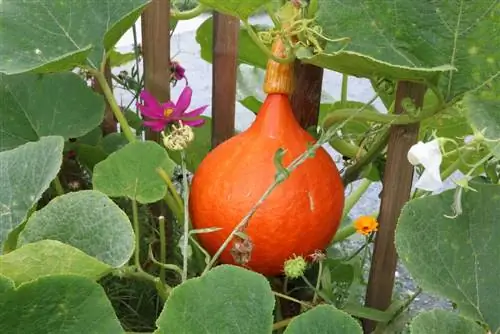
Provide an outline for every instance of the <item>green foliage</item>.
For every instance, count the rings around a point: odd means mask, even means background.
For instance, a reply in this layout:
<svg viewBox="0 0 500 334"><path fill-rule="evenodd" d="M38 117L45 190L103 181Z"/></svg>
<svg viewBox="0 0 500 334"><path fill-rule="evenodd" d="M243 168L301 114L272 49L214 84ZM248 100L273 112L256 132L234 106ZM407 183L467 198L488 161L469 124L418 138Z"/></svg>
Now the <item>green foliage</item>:
<svg viewBox="0 0 500 334"><path fill-rule="evenodd" d="M500 159L500 98L493 99L484 97L483 98L470 94L465 97L464 102L467 112L467 117L470 122L476 131L484 136L486 140L486 144L497 159Z"/></svg>
<svg viewBox="0 0 500 334"><path fill-rule="evenodd" d="M362 329L359 323L346 313L335 308L329 305L319 305L292 320L284 333L287 334L314 334L318 333L341 334L359 334L363 333Z"/></svg>
<svg viewBox="0 0 500 334"><path fill-rule="evenodd" d="M158 329L155 333L167 333L192 334L216 332L221 333L255 333L270 334L272 326L272 314L274 306L274 299L269 284L263 276L239 267L223 265L213 269L204 276L189 280L175 288L172 292L157 322Z"/></svg>
<svg viewBox="0 0 500 334"><path fill-rule="evenodd" d="M124 333L110 303L101 286L83 277L68 275L55 275L41 278L22 285L16 289L12 289L5 291L0 299L0 332L5 334L24 333L52 333L56 334L91 333Z"/></svg>
<svg viewBox="0 0 500 334"><path fill-rule="evenodd" d="M16 147L30 141L35 141L44 136L58 135L66 139L83 136L101 123L104 115L104 100L101 96L91 91L80 77L73 73L68 72L41 75L33 74L25 74L10 76L0 74L0 101L2 101L2 108L0 108L0 151Z"/></svg>
<svg viewBox="0 0 500 334"><path fill-rule="evenodd" d="M228 0L224 1L214 0L199 0L199 4L200 3L207 6L212 8L217 11L222 13L239 17L241 19L246 19L253 13L260 8L266 4L270 4L273 0L247 0L243 1L237 0Z"/></svg>
<svg viewBox="0 0 500 334"><path fill-rule="evenodd" d="M492 332L500 330L500 319L497 311L500 307L500 300L491 292L500 289L498 278L500 274L497 258L500 248L496 241L500 236L500 226L496 221L499 214L500 186L482 183L470 182L469 184L475 191L464 191L460 199L463 213L452 219L445 216L453 215L452 208L455 190L448 190L438 195L430 196L408 202L402 211L396 233L396 246L402 260L412 275L424 289L434 292L450 299L455 303L463 315L488 324Z"/></svg>
<svg viewBox="0 0 500 334"><path fill-rule="evenodd" d="M439 79L439 88L446 101L450 101L470 90L482 88L489 80L499 89L500 83L491 81L497 76L500 69L499 57L500 33L499 15L500 9L495 0L467 2L420 2L401 0L390 2L373 0L353 1L348 3L326 0L319 0L319 8L317 21L323 29L323 34L332 39L344 37L349 37L352 41L340 52L340 43L328 42L323 53L316 56L307 53L300 58L323 67L353 75L371 77L375 72L380 76L397 79L401 78L434 82Z"/></svg>
<svg viewBox="0 0 500 334"><path fill-rule="evenodd" d="M23 245L46 239L57 240L75 247L89 255L113 267L119 267L125 264L132 254L135 244L131 224L125 213L112 201L102 193L94 190L85 190L71 193L56 197L46 206L31 216L19 237L19 244Z"/></svg>
<svg viewBox="0 0 500 334"><path fill-rule="evenodd" d="M471 320L454 313L442 310L432 310L434 311L424 312L415 317L411 323L411 334L485 334L485 330L476 323Z"/></svg>
<svg viewBox="0 0 500 334"><path fill-rule="evenodd" d="M50 275L76 275L86 277L90 279L97 279L109 271L111 267L73 247L55 240L44 240L27 244L17 249L10 253L0 256L0 274L11 279L17 285Z"/></svg>
<svg viewBox="0 0 500 334"><path fill-rule="evenodd" d="M156 202L164 197L167 191L167 186L157 173L156 169L160 167L164 169L169 175L172 175L175 164L169 157L164 148L155 142L151 141L130 143L112 154L105 160L95 166L93 177L94 185L94 189L101 191L112 197L127 197L144 204Z"/></svg>
<svg viewBox="0 0 500 334"><path fill-rule="evenodd" d="M242 27L239 32L238 37L238 62L241 64L246 64L258 67L264 69L267 63L267 57L263 52L251 39L244 27ZM211 64L213 61L213 40L212 36L213 30L213 17L209 17L199 26L196 32L196 40L200 46L200 57ZM265 30L266 26L252 25L253 29L257 31Z"/></svg>
<svg viewBox="0 0 500 334"><path fill-rule="evenodd" d="M26 219L29 211L37 202L48 187L59 171L62 160L63 138L56 136L42 138L38 141L25 144L12 150L0 152L0 190L0 254L2 251L3 245L9 234Z"/></svg>
<svg viewBox="0 0 500 334"><path fill-rule="evenodd" d="M140 15L145 5L150 2L146 0L124 0L119 2L108 0L96 2L80 1L53 1L49 0L31 1L3 0L0 15L0 58L2 62L0 66L0 73L14 74L28 71L47 72L70 70L74 67L80 65L88 65L99 68L105 51L110 51L119 39L132 25Z"/></svg>

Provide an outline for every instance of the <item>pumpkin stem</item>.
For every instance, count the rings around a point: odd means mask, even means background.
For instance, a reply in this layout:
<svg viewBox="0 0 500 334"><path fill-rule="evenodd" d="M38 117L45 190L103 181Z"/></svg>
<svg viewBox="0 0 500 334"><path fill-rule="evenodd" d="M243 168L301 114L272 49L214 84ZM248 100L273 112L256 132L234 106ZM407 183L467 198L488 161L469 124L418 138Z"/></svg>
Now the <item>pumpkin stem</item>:
<svg viewBox="0 0 500 334"><path fill-rule="evenodd" d="M267 65L264 83L264 92L267 94L273 94L273 93L290 95L293 91L293 69L294 63L281 64L269 58ZM272 52L275 57L282 58L286 58L286 48L282 39L278 37L274 42L272 46Z"/></svg>

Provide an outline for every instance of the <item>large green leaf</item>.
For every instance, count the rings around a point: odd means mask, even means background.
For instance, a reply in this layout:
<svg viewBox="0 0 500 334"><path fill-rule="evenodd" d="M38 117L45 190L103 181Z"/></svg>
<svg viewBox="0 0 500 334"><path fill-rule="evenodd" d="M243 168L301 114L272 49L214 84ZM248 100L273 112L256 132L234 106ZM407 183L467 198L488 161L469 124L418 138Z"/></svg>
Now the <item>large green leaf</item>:
<svg viewBox="0 0 500 334"><path fill-rule="evenodd" d="M417 282L425 289L434 292L452 300L463 314L488 324L493 332L500 330L500 318L497 313L500 308L500 300L496 294L491 292L500 290L498 255L500 251L500 225L497 220L500 215L500 185L495 185L470 182L470 186L477 191L464 191L461 200L463 213L454 219L444 217L453 214L451 206L454 200L454 190L449 190L437 195L425 197L408 202L402 211L396 232L396 246L403 262Z"/></svg>
<svg viewBox="0 0 500 334"><path fill-rule="evenodd" d="M142 142L138 141L133 143L128 144L114 153L110 154L108 158L96 165L94 169L93 180L94 189L99 190L111 197L119 197L121 196L136 200L141 203L152 203L161 199L166 195L167 187L165 183L158 174L156 170L159 167L163 168L169 175L172 175L175 164L168 155L165 149L155 142L151 141Z"/></svg>
<svg viewBox="0 0 500 334"><path fill-rule="evenodd" d="M237 333L268 334L272 331L274 300L270 285L263 276L243 268L227 265L223 265L215 268L202 277L191 279L173 289L157 321L158 330L154 333L198 334L207 333Z"/></svg>
<svg viewBox="0 0 500 334"><path fill-rule="evenodd" d="M15 286L13 281L8 278L4 276L0 275L0 296L10 290L14 289Z"/></svg>
<svg viewBox="0 0 500 334"><path fill-rule="evenodd" d="M363 333L361 327L357 321L348 314L329 305L319 305L293 319L290 323L285 331L285 334L359 334Z"/></svg>
<svg viewBox="0 0 500 334"><path fill-rule="evenodd" d="M0 74L0 100L2 104L0 111L0 150L10 149L30 141L35 141L42 136L59 135L66 139L79 137L84 135L100 124L103 118L105 105L103 97L93 92L76 73L66 72L68 73L43 74L43 75L30 73L10 76Z"/></svg>
<svg viewBox="0 0 500 334"><path fill-rule="evenodd" d="M59 171L62 161L62 154L64 142L63 138L56 136L44 137L38 141L25 144L15 149L7 151L0 152L0 255L2 253L3 245L11 232L25 220L29 211L37 202L45 190L49 187L50 183L56 176Z"/></svg>
<svg viewBox="0 0 500 334"><path fill-rule="evenodd" d="M464 99L464 104L466 108L467 117L470 122L476 131L481 132L487 140L486 143L496 158L500 159L500 98L493 99L485 97L482 98L476 95L471 94L467 94Z"/></svg>
<svg viewBox="0 0 500 334"><path fill-rule="evenodd" d="M419 1L397 0L393 1L363 0L342 1L338 0L318 0L320 5L317 20L323 29L323 34L331 38L350 37L351 41L344 50L337 52L342 44L329 42L324 51L329 54L313 56L305 52L301 57L310 62L334 70L360 76L419 80L423 79L435 80L437 74L444 73L439 87L447 101L472 89L477 89L489 83L500 87L500 24L500 7L497 0L471 1ZM450 65L458 70L452 71Z"/></svg>
<svg viewBox="0 0 500 334"><path fill-rule="evenodd" d="M443 310L431 310L433 311L424 312L415 317L411 323L410 327L411 334L485 334L485 330L476 323L455 313Z"/></svg>
<svg viewBox="0 0 500 334"><path fill-rule="evenodd" d="M265 69L267 64L268 58L263 52L252 40L246 31L245 27L241 27L239 31L238 40L238 63L243 63ZM209 17L199 26L196 32L196 40L200 46L200 57L211 64L213 61L213 17ZM253 29L257 31L265 30L267 26L257 25L252 25Z"/></svg>
<svg viewBox="0 0 500 334"><path fill-rule="evenodd" d="M245 1L237 0L226 0L222 1L218 0L199 0L200 3L212 8L217 11L226 14L235 16L244 19L248 18L252 14L258 9L264 5L272 2L272 0L243 0Z"/></svg>
<svg viewBox="0 0 500 334"><path fill-rule="evenodd" d="M11 289L1 295L0 302L0 334L29 333L72 334L79 333L107 334L112 333L120 334L124 332L110 302L107 298L103 288L97 283L82 277L66 275L44 277L22 285L17 289Z"/></svg>
<svg viewBox="0 0 500 334"><path fill-rule="evenodd" d="M47 239L56 240L71 245L113 267L120 267L128 261L133 252L135 246L134 235L128 216L110 199L99 191L90 190L69 193L55 198L46 206L32 215L20 235L19 240L20 245Z"/></svg>
<svg viewBox="0 0 500 334"><path fill-rule="evenodd" d="M195 135L193 142L191 142L187 149L184 150L186 157L186 166L189 171L194 172L205 157L211 149L211 136L212 132L211 127L212 127L211 123L212 121L210 117L202 116L205 120L205 124L201 127L192 128ZM168 150L169 154L172 159L179 164L181 164L181 157L179 151L172 151Z"/></svg>
<svg viewBox="0 0 500 334"><path fill-rule="evenodd" d="M3 275L13 280L18 285L44 276L62 274L71 274L86 277L92 279L98 279L110 271L111 267L73 247L55 240L43 240L38 242L27 244L5 255L0 256L0 275Z"/></svg>
<svg viewBox="0 0 500 334"><path fill-rule="evenodd" d="M88 62L95 67L100 66L105 50L111 50L119 39L137 19L149 0L113 0L91 1L15 0L3 0L0 4L0 57L0 71L9 74L19 73L34 70L41 72L63 71Z"/></svg>

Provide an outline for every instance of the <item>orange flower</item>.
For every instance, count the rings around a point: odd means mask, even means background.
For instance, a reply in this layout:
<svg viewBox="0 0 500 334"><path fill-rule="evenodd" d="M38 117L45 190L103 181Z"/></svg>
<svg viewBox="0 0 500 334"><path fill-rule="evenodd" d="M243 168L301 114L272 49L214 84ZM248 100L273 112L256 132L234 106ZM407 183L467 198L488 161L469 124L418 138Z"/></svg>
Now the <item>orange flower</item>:
<svg viewBox="0 0 500 334"><path fill-rule="evenodd" d="M364 235L368 235L370 233L374 231L377 231L378 223L376 219L374 217L370 216L361 216L355 221L353 225L354 225L358 233L360 233Z"/></svg>

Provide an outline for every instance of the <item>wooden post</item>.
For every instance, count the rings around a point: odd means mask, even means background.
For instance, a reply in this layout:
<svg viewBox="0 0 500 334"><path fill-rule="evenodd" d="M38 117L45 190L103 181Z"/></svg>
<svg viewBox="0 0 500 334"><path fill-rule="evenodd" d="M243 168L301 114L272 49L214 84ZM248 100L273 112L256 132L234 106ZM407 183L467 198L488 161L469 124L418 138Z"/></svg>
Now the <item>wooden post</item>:
<svg viewBox="0 0 500 334"><path fill-rule="evenodd" d="M170 100L170 0L152 0L142 14L142 42L143 62L145 81L145 89L149 91L155 98L162 102ZM161 136L157 133L146 130L146 139L159 141Z"/></svg>
<svg viewBox="0 0 500 334"><path fill-rule="evenodd" d="M385 311L391 303L397 258L394 242L394 234L397 221L403 206L409 199L412 185L414 167L407 161L407 153L411 146L417 142L419 127L419 123L407 125L395 125L391 127L387 155L387 160L384 173L383 187L379 217L379 228L376 236L366 297L366 306ZM398 83L395 105L395 113L400 114L404 112L402 105L403 98L409 97L417 107L421 107L426 89L424 85L404 81ZM365 319L363 325L365 333L372 333L377 323Z"/></svg>
<svg viewBox="0 0 500 334"><path fill-rule="evenodd" d="M102 124L101 122L101 127L103 135L104 136L108 134L113 133L117 131L117 121L106 99L106 104L104 118ZM109 87L113 91L112 81L111 68L108 60L105 65L104 72L105 77ZM97 80L93 80L92 88L96 92L102 95L103 91Z"/></svg>
<svg viewBox="0 0 500 334"><path fill-rule="evenodd" d="M214 12L213 17L213 65L212 80L213 84L212 93L212 148L214 148L234 135L235 121L236 89L238 46L239 20L238 18Z"/></svg>
<svg viewBox="0 0 500 334"><path fill-rule="evenodd" d="M308 127L317 125L319 116L319 112L321 97L323 74L323 68L314 65L302 63L296 59L294 70L295 90L291 97L291 102L294 114L297 120L304 129L307 129Z"/></svg>

